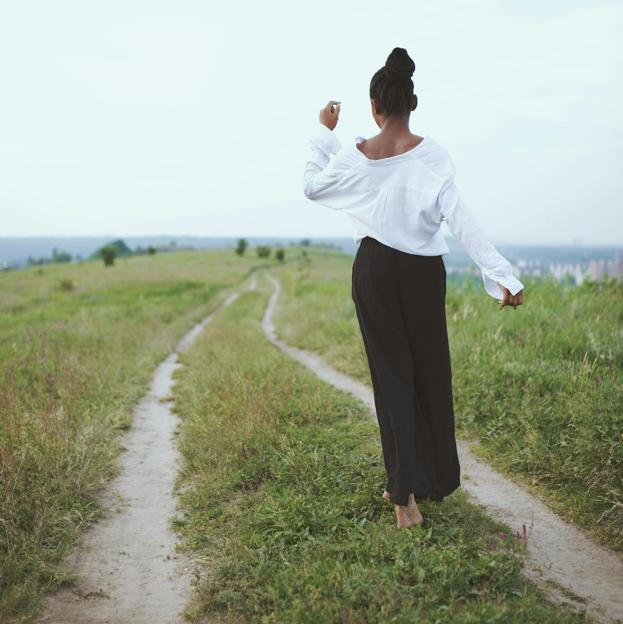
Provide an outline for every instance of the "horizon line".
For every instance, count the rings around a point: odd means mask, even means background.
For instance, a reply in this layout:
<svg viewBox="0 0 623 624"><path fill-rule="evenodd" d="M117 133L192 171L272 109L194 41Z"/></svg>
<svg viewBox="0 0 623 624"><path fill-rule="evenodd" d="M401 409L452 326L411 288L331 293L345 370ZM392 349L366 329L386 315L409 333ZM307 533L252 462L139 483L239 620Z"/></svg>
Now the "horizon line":
<svg viewBox="0 0 623 624"><path fill-rule="evenodd" d="M172 239L179 238L202 239L247 239L252 238L259 239L263 238L299 240L312 239L338 239L349 240L354 243L351 235L333 235L293 234L289 235L277 234L272 235L268 234L175 234L166 233L158 234L126 234L105 233L101 234L20 234L0 235L0 239L56 239L63 238L70 239L109 238L116 239L149 238L168 238ZM560 246L579 247L583 246L600 247L623 247L623 242L597 242L578 240L574 242L524 242L496 241L496 245L531 247L544 246L549 246L553 247ZM460 244L455 238L444 234L444 238L455 241Z"/></svg>

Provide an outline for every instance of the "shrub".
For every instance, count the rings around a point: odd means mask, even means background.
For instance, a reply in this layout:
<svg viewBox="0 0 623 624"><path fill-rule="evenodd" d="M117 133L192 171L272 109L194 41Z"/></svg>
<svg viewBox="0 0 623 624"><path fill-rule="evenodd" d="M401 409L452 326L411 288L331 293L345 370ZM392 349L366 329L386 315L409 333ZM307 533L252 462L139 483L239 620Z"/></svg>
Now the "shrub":
<svg viewBox="0 0 623 624"><path fill-rule="evenodd" d="M242 238L238 240L237 246L235 249L236 253L241 256L244 254L247 247L247 243L246 239Z"/></svg>
<svg viewBox="0 0 623 624"><path fill-rule="evenodd" d="M71 262L72 257L70 253L63 251L57 250L59 249L55 247L52 252L51 262L56 263L67 263Z"/></svg>
<svg viewBox="0 0 623 624"><path fill-rule="evenodd" d="M120 257L131 256L135 254L127 245L123 240L117 239L103 246L95 251L92 255L93 258L98 258L102 257L103 250L106 248L112 248L116 251L114 257Z"/></svg>
<svg viewBox="0 0 623 624"><path fill-rule="evenodd" d="M116 254L116 248L112 246L106 246L101 249L101 255L103 259L105 266L110 266L114 265L114 261Z"/></svg>
<svg viewBox="0 0 623 624"><path fill-rule="evenodd" d="M61 291L70 291L74 290L75 286L73 281L70 279L60 279L58 283L58 286Z"/></svg>

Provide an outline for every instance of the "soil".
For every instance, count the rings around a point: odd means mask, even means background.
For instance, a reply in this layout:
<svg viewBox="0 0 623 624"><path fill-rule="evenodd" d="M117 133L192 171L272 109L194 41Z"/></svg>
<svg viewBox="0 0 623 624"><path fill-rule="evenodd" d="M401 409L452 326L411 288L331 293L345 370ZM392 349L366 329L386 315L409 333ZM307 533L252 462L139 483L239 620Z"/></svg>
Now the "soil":
<svg viewBox="0 0 623 624"><path fill-rule="evenodd" d="M178 456L174 435L180 420L172 410L173 372L180 367L177 356L190 347L221 306L229 306L239 295L235 291L215 310L184 335L172 353L156 368L148 390L135 409L131 428L122 441L124 450L119 459L119 474L100 497L99 504L104 513L103 518L89 527L67 560L67 565L76 576L77 582L47 597L44 617L39 621L48 624L173 624L183 621L182 613L191 597L192 566L190 561L176 550L176 537L170 525L177 513L174 483L178 467Z"/></svg>

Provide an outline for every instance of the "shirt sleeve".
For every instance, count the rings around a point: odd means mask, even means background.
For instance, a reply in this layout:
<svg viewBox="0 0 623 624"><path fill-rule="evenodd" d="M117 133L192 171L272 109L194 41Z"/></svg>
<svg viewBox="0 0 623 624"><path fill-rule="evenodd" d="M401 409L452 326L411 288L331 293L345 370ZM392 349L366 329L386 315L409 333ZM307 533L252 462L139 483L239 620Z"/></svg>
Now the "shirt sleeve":
<svg viewBox="0 0 623 624"><path fill-rule="evenodd" d="M339 138L326 126L318 121L317 129L309 140L311 152L304 166L303 181L303 189L305 196L331 208L340 208L332 200L340 190L341 180L340 176L336 170L329 166L330 154L337 154L342 148Z"/></svg>
<svg viewBox="0 0 623 624"><path fill-rule="evenodd" d="M498 283L508 289L513 296L524 288L522 282L513 274L511 263L503 256L497 250L487 238L475 217L462 199L460 195L454 180L454 175L451 175L441 188L438 199L442 220L446 222L452 234L462 245L480 270L486 292L498 300L503 300L503 293Z"/></svg>

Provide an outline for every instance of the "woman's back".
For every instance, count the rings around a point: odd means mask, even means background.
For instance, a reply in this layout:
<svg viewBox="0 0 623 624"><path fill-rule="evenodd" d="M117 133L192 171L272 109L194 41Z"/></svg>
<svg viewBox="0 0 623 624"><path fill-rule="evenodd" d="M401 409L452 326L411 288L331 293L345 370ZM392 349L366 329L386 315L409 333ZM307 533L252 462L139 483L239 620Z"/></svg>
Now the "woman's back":
<svg viewBox="0 0 623 624"><path fill-rule="evenodd" d="M462 200L454 180L455 167L447 150L427 134L416 145L401 153L381 158L370 158L359 149L359 144L368 142L365 137L357 136L343 146L333 131L320 122L310 139L311 155L305 164L303 178L303 189L306 197L324 206L346 212L354 225L353 240L358 245L365 236L372 237L384 244L403 252L421 255L444 255L450 252L441 228L442 222L446 222L452 234L459 240L481 271L486 292L497 299L503 299L500 283L514 295L523 289L523 285L513 274L511 265L488 240L474 216Z"/></svg>
<svg viewBox="0 0 623 624"><path fill-rule="evenodd" d="M429 136L421 137L417 144L400 153L379 158L370 158L358 148L369 141L359 135L343 147L332 132L320 124L311 140L312 147L329 160L321 176L314 175L316 159L308 161L306 168L307 183L304 190L307 197L327 207L343 211L353 218L356 244L367 234L401 251L423 255L441 255L450 251L439 231L442 219L437 200L444 183L453 172L452 164L446 151Z"/></svg>

